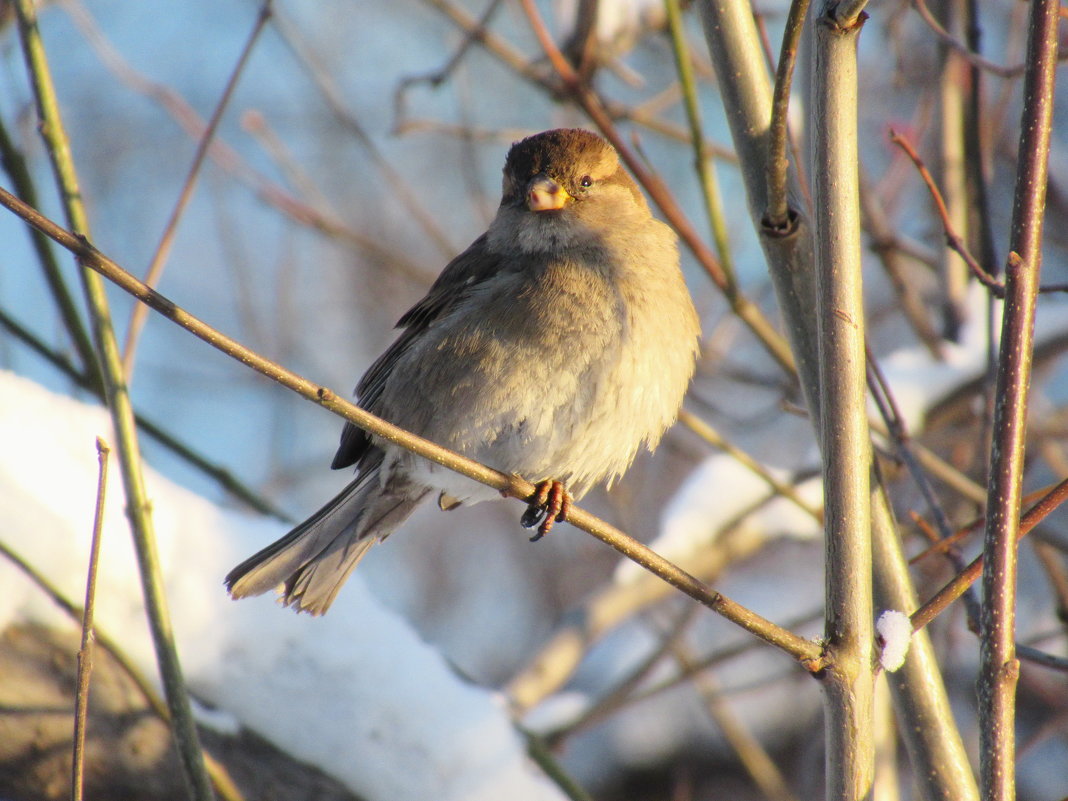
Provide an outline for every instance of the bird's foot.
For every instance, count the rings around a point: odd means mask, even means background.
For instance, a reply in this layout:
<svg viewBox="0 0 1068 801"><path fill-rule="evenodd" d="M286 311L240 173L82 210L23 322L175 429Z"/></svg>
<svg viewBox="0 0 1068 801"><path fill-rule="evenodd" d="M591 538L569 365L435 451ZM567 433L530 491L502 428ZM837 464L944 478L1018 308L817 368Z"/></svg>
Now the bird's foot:
<svg viewBox="0 0 1068 801"><path fill-rule="evenodd" d="M530 542L536 542L551 531L555 522L565 522L569 513L572 502L572 498L562 483L558 481L545 480L537 484L534 494L530 497L528 507L521 518L521 525L526 528L538 527L537 532L530 538Z"/></svg>

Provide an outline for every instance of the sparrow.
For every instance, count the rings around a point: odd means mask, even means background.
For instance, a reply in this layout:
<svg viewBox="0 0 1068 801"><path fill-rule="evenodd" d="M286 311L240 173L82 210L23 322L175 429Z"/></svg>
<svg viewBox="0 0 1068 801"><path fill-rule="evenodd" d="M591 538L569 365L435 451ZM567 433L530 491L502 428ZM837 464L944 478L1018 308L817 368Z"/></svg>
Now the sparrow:
<svg viewBox="0 0 1068 801"><path fill-rule="evenodd" d="M677 414L694 371L699 342L699 322L681 272L676 237L670 228L653 217L638 186L623 168L613 147L598 135L581 129L556 129L513 143L504 162L502 199L489 229L446 266L425 296L399 319L397 339L369 368L356 387L357 404L382 418L500 471L520 475L538 486L521 523L544 534L594 485L610 484L627 470L641 446L653 450ZM232 570L224 581L234 599L279 589L282 604L316 616L327 611L343 583L370 548L396 530L424 499L435 494L442 511L500 496L496 491L414 455L349 423L344 428L332 468L356 467L356 479L312 517Z"/></svg>

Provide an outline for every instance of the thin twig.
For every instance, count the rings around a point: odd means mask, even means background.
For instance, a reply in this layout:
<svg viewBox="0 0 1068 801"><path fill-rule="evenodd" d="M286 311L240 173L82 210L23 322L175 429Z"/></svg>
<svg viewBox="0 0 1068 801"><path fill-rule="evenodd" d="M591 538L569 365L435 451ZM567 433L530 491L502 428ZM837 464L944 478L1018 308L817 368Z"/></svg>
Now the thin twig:
<svg viewBox="0 0 1068 801"><path fill-rule="evenodd" d="M919 563L931 556L943 553L948 549L955 546L965 539L984 528L986 521L986 516L979 516L954 532L950 537L942 538L932 530L931 545L926 549L908 560L910 565ZM1025 495L1023 501L1024 505L1031 505L1041 500L1053 489L1052 485ZM922 528L928 524L916 514L914 522Z"/></svg>
<svg viewBox="0 0 1068 801"><path fill-rule="evenodd" d="M995 297L1004 298L1005 286L982 267L972 255L963 238L956 232L944 199L930 172L919 155L905 137L892 130L889 135L891 141L903 150L916 167L931 196L942 223L947 243L965 262L971 272L981 284L991 290Z"/></svg>
<svg viewBox="0 0 1068 801"><path fill-rule="evenodd" d="M534 494L534 485L518 476L504 474L432 443L384 420L349 402L328 388L315 384L244 346L190 314L103 255L83 238L75 236L25 204L5 190L0 189L0 203L77 256L82 264L102 275L139 300L217 349L269 378L379 437L508 495L529 502ZM783 629L724 596L616 528L577 507L572 507L567 521L594 536L712 610L788 653L811 668L818 668L821 651L819 645Z"/></svg>
<svg viewBox="0 0 1068 801"><path fill-rule="evenodd" d="M995 298L1004 299L1006 295L1006 286L983 267L971 253L964 240L956 231L953 225L944 199L928 169L916 151L906 139L895 131L890 131L890 140L901 147L916 166L931 195L942 222L947 242L950 248L960 255L973 275L981 284L989 289ZM1041 285L1035 291L1040 294L1047 294L1068 292L1068 283Z"/></svg>
<svg viewBox="0 0 1068 801"><path fill-rule="evenodd" d="M768 154L766 163L767 179L767 206L764 217L764 225L775 230L786 231L791 225L787 191L789 162L786 155L789 136L788 115L793 73L799 43L810 0L792 0L785 27L776 73L772 106L772 114L767 137Z"/></svg>
<svg viewBox="0 0 1068 801"><path fill-rule="evenodd" d="M790 501L821 525L823 521L822 509L814 506L801 497L794 486L781 481L748 453L727 440L705 420L683 409L679 413L679 421L709 444L723 451L766 482L773 491Z"/></svg>
<svg viewBox="0 0 1068 801"><path fill-rule="evenodd" d="M920 466L911 446L911 439L896 403L894 396L870 348L866 348L871 394L901 457L924 498L937 527L941 541L948 541L955 535L950 522L926 473ZM970 624L977 629L979 613L979 601L970 589L964 594ZM963 569L963 560L955 549L947 548L945 552L956 572Z"/></svg>
<svg viewBox="0 0 1068 801"><path fill-rule="evenodd" d="M80 648L77 655L77 679L75 695L75 709L71 801L81 801L83 797L84 767L84 751L94 639L94 615L97 575L106 495L109 448L104 440L98 436L96 443L99 467L97 491L91 541L85 601L83 611Z"/></svg>
<svg viewBox="0 0 1068 801"><path fill-rule="evenodd" d="M271 0L264 1L248 39L233 69L220 98L197 145L193 159L176 202L162 233L144 278L145 283L154 287L158 285L171 250L178 225L192 197L202 167L219 124L256 43L272 12ZM141 332L147 318L148 308L136 303L131 311L122 358L123 367L127 382L132 382L135 357Z"/></svg>
<svg viewBox="0 0 1068 801"><path fill-rule="evenodd" d="M152 711L166 724L170 726L170 714L165 702L155 690L152 682L141 672L115 639L98 627L94 633L94 642L115 661L119 668L130 680ZM0 554L7 559L28 578L77 624L83 617L84 610L60 592L46 577L0 540ZM203 758L215 790L224 801L243 801L243 797L224 766L204 750Z"/></svg>
<svg viewBox="0 0 1068 801"><path fill-rule="evenodd" d="M924 627L963 593L965 589L978 579L983 570L984 557L980 555L967 566L964 571L956 576L928 601L911 615L911 619L914 631ZM1065 479L1052 489L1021 518L1017 534L1017 539L1024 537L1040 522L1061 504L1068 500L1068 479Z"/></svg>

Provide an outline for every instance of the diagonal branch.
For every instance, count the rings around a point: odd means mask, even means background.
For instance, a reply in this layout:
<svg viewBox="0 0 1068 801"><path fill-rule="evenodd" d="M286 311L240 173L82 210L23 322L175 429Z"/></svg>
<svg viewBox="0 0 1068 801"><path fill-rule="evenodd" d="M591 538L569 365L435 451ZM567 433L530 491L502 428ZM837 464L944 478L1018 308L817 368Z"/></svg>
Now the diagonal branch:
<svg viewBox="0 0 1068 801"><path fill-rule="evenodd" d="M505 495L529 502L535 491L534 485L518 476L505 474L442 447L390 423L343 399L331 390L316 384L253 351L190 314L106 257L84 239L69 232L1 188L0 203L75 255L84 266L100 274L165 317L232 358L375 435L445 467L493 488ZM615 527L576 507L572 507L567 521L594 536L712 610L799 660L809 669L819 669L821 654L820 645L778 626L716 591Z"/></svg>

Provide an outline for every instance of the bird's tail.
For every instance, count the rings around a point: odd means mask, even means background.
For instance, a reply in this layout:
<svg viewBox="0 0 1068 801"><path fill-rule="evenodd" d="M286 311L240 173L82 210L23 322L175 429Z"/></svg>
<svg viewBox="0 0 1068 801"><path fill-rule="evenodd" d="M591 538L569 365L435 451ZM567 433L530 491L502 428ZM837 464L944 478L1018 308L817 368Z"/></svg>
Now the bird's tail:
<svg viewBox="0 0 1068 801"><path fill-rule="evenodd" d="M263 594L279 586L283 604L313 615L320 615L327 611L342 585L370 547L384 539L405 521L429 490L403 481L388 481L384 486L379 483L377 465L373 469L363 472L338 495L314 515L282 538L242 562L226 576L225 583L230 595L236 599Z"/></svg>

